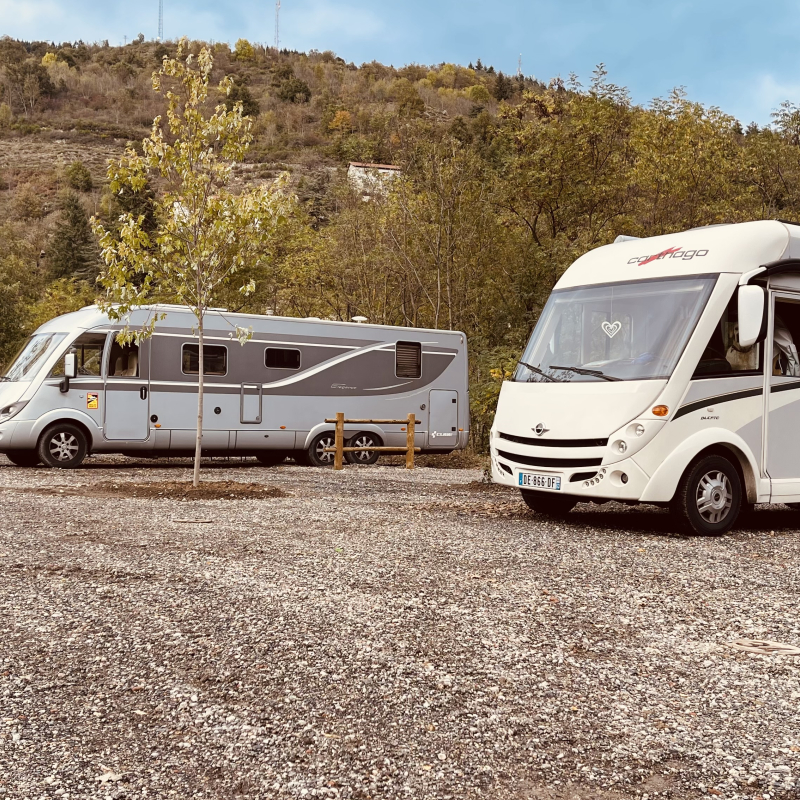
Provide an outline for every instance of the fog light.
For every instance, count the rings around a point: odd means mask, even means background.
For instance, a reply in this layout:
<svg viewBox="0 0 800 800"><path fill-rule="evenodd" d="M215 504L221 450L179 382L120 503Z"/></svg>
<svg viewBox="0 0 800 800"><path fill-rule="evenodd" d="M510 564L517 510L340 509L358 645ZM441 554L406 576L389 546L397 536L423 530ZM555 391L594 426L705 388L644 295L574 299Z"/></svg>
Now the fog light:
<svg viewBox="0 0 800 800"><path fill-rule="evenodd" d="M627 443L621 440L617 442L617 448L620 453L625 453L627 450Z"/></svg>
<svg viewBox="0 0 800 800"><path fill-rule="evenodd" d="M628 474L622 473L620 476L620 481L621 479L622 484L627 484L629 479L627 475Z"/></svg>
<svg viewBox="0 0 800 800"><path fill-rule="evenodd" d="M644 425L640 424L638 424L635 429L635 433L637 436L641 436L645 434L645 429Z"/></svg>

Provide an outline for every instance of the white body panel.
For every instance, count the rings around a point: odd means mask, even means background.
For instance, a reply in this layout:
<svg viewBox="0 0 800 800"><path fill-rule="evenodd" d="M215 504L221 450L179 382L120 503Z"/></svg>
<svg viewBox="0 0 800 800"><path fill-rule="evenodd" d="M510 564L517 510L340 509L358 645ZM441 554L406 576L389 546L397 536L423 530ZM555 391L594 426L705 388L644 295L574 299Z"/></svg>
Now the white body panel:
<svg viewBox="0 0 800 800"><path fill-rule="evenodd" d="M800 273L776 275L762 282L769 296L769 329L764 343L763 368L756 374L695 377L695 369L743 275L771 262L800 256L800 227L769 221L700 229L672 235L626 241L594 250L578 259L559 280L555 290L685 276L713 276L714 289L669 379L571 382L507 382L503 385L491 437L492 472L495 482L520 487L520 473L548 474L562 478L558 492L579 500L669 503L689 463L704 451L725 452L739 465L748 502L800 502L800 379L771 375L773 326L772 300L776 296L800 300ZM651 409L666 405L669 414L658 418ZM620 452L619 442L624 440L625 452Z"/></svg>

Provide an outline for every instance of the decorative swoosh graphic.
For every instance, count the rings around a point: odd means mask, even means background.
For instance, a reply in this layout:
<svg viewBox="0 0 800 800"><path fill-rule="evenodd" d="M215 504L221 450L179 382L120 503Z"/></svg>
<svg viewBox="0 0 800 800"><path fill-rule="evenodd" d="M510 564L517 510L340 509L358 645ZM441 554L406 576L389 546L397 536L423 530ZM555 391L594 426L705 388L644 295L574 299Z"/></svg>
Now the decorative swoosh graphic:
<svg viewBox="0 0 800 800"><path fill-rule="evenodd" d="M682 248L678 247L675 247L665 250L660 253L651 256L644 261L640 262L639 266L643 266L661 258L679 251Z"/></svg>

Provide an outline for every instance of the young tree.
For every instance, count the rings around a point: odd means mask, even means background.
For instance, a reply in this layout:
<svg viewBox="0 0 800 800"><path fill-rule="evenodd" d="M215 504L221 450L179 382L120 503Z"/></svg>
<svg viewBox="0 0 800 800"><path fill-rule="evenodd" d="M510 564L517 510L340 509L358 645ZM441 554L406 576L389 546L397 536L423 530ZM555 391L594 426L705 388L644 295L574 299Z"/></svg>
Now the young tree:
<svg viewBox="0 0 800 800"><path fill-rule="evenodd" d="M193 55L184 56L187 40L181 40L175 59L165 59L160 70L153 75L153 90L167 94L167 131L160 117L155 118L150 136L143 140L142 156L130 147L122 159L108 168L112 192L127 188L135 192L144 190L151 175L159 179L164 191L154 202L155 231L147 233L144 215L122 214L118 231L105 228L96 218L92 223L101 243L104 268L99 280L107 293L102 305L114 319L128 319L132 308L165 298L188 305L196 315L199 358L197 427L193 483L198 486L203 430L204 354L205 314L235 273L246 266L250 268L268 259L272 244L293 209L293 200L285 193L285 177L270 185L235 194L230 189L233 164L242 160L251 141L250 121L244 117L241 102L228 112L223 101L210 114L206 109L213 58L207 47L200 51L195 69ZM133 331L127 326L120 334L121 342L150 336L162 315L155 314L146 327ZM231 78L223 78L218 87L225 96L234 84ZM239 288L244 295L254 289L252 280ZM243 344L250 332L236 328Z"/></svg>

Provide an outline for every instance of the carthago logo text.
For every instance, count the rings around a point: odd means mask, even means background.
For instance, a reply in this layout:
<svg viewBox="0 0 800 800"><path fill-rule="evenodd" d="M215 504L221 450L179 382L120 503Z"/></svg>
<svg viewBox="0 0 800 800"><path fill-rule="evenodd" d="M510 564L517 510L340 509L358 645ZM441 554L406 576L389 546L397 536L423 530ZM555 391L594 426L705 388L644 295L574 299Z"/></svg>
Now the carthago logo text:
<svg viewBox="0 0 800 800"><path fill-rule="evenodd" d="M709 249L697 249L685 250L679 247L674 247L662 251L658 254L630 258L627 264L638 264L642 266L660 260L668 258L686 260L691 260L695 258L704 257L708 255Z"/></svg>

